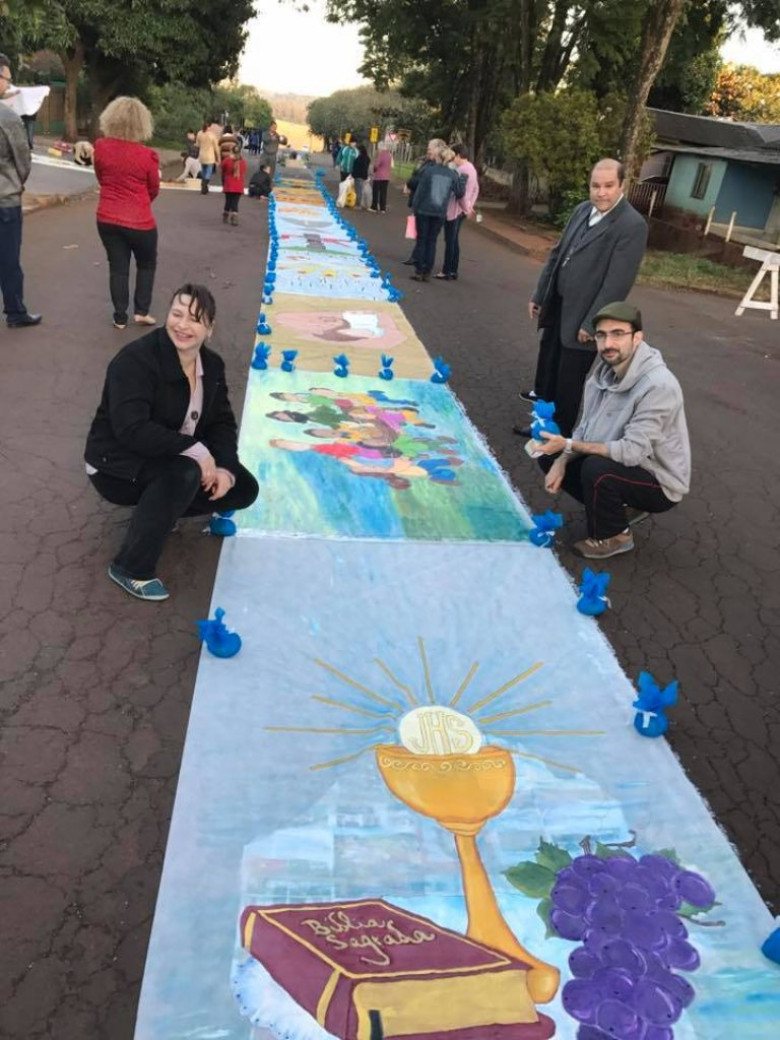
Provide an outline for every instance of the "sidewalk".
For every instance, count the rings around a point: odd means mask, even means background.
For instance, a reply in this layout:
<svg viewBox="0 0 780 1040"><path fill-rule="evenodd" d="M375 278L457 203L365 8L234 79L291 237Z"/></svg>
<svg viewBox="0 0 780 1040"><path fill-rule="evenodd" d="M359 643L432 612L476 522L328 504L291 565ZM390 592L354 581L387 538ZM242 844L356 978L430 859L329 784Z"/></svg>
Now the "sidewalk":
<svg viewBox="0 0 780 1040"><path fill-rule="evenodd" d="M78 167L66 153L60 158L50 155L48 150L55 145L55 138L38 135L35 140L32 169L23 195L23 213L28 214L40 209L65 203L86 196L97 190L97 181L92 167ZM180 167L181 159L173 149L157 149L163 173L170 173L170 166Z"/></svg>

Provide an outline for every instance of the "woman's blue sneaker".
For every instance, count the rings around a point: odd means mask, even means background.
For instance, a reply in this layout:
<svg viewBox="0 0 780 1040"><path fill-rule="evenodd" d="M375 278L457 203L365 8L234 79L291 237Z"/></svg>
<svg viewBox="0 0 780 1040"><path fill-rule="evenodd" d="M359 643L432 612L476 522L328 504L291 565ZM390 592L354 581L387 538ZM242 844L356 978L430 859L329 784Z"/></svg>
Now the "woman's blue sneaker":
<svg viewBox="0 0 780 1040"><path fill-rule="evenodd" d="M156 578L145 580L134 579L119 572L112 563L108 570L108 576L116 583L131 595L142 600L156 602L166 600L170 594L161 581Z"/></svg>

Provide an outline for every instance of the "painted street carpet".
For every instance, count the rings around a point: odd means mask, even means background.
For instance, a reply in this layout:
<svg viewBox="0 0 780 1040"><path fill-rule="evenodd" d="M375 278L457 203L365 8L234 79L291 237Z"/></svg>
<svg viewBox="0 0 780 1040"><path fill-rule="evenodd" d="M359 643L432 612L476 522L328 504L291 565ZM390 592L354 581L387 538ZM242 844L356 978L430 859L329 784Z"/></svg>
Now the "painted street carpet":
<svg viewBox="0 0 780 1040"><path fill-rule="evenodd" d="M780 1019L780 975L758 950L773 922L730 846L664 741L643 739L633 728L635 692L595 623L575 611L576 594L553 555L526 540L526 515L451 393L422 376L391 380L308 368L283 373L276 365L250 374L240 451L263 485L262 500L222 550L213 599L244 641L232 659L201 658L138 1014L136 1040L390 1040L542 1040L775 1040ZM285 297L263 308L275 343ZM277 227L299 184L286 170ZM322 299L304 313L327 313ZM308 205L313 182L301 180Z"/></svg>

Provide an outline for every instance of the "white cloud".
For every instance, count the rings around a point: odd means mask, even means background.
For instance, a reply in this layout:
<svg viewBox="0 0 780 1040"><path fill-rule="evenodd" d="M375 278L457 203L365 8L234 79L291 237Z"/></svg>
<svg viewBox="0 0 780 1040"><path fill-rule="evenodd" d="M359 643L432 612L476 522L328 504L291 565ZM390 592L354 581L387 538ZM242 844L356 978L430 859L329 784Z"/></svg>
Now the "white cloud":
<svg viewBox="0 0 780 1040"><path fill-rule="evenodd" d="M250 22L248 42L241 60L239 78L241 82L255 86L261 90L319 96L326 96L338 89L360 86L365 82L356 70L363 60L363 49L358 38L358 27L354 25L334 25L325 21L325 0L312 0L308 13L296 11L291 3L263 0L257 17Z"/></svg>

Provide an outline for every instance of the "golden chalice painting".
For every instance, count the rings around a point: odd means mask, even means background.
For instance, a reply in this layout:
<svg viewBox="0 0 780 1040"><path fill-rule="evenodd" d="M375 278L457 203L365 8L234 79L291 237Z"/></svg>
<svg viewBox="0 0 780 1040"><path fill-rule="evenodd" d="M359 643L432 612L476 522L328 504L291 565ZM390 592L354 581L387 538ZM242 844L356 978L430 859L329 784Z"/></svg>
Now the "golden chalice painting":
<svg viewBox="0 0 780 1040"><path fill-rule="evenodd" d="M467 937L527 965L527 989L533 1003L544 1004L556 996L560 971L531 954L518 940L503 917L476 842L482 829L508 806L515 795L515 756L537 760L553 767L576 772L573 766L511 746L519 737L572 737L597 735L595 731L581 731L504 728L523 716L549 707L550 699L518 704L518 687L538 672L542 662L534 663L496 688L476 695L473 690L480 663L473 663L457 689L444 697L435 691L424 641L419 638L417 648L422 666L423 688L417 691L397 677L381 659L374 662L384 676L381 693L319 659L315 663L351 689L342 700L315 694L312 699L345 713L364 717L367 725L301 726L267 726L270 731L351 735L362 742L356 752L310 766L316 771L343 765L367 753L373 753L380 776L393 796L414 812L431 819L454 836L468 918Z"/></svg>

